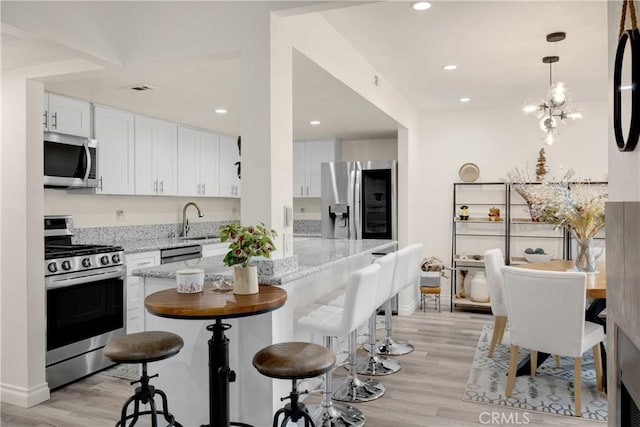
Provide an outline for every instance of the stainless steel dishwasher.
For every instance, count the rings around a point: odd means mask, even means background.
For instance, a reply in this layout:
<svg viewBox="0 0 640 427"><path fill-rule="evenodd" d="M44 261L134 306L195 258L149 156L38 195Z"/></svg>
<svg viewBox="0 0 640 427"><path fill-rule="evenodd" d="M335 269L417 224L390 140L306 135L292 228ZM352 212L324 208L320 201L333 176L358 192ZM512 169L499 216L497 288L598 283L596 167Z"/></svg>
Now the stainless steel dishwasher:
<svg viewBox="0 0 640 427"><path fill-rule="evenodd" d="M161 264L164 264L181 261L200 258L202 257L202 249L201 245L191 245L187 246L177 247L172 248L162 249L161 252Z"/></svg>

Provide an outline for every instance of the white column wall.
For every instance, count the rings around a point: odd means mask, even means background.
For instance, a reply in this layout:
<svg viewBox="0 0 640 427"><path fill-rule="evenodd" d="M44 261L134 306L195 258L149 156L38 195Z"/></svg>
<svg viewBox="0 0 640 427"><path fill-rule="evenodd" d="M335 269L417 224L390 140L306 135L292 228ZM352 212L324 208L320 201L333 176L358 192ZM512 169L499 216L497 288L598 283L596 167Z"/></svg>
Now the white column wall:
<svg viewBox="0 0 640 427"><path fill-rule="evenodd" d="M282 18L280 22L292 46L305 55L340 81L348 86L399 123L399 128L410 129L403 143L398 135L399 188L408 189L417 185L417 176L406 168L412 167L407 156L418 145L419 112L389 81L367 62L357 50L332 26L319 14ZM399 240L401 245L416 241L408 217L411 213L406 209L409 204L408 191L400 194L398 202L400 211L399 226ZM374 76L378 76L379 85L374 84ZM401 148L405 143L406 149Z"/></svg>
<svg viewBox="0 0 640 427"><path fill-rule="evenodd" d="M0 200L2 205L0 278L2 288L1 313L2 349L0 356L0 399L5 402L28 408L49 398L49 390L45 378L45 306L43 246L43 162L41 117L43 84L27 80L21 72L2 72L2 139L0 161Z"/></svg>

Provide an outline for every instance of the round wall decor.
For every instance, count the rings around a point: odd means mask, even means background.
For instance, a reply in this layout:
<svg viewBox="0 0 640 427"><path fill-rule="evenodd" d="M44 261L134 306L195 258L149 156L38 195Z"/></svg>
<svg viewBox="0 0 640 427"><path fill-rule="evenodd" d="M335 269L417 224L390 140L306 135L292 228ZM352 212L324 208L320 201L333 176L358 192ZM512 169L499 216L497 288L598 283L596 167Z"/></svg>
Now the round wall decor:
<svg viewBox="0 0 640 427"><path fill-rule="evenodd" d="M473 163L465 163L460 167L459 172L460 179L464 182L473 182L477 180L479 176L479 169L477 165Z"/></svg>
<svg viewBox="0 0 640 427"><path fill-rule="evenodd" d="M633 151L637 145L640 134L640 87L638 86L640 83L640 32L636 29L624 31L620 36L617 48L614 67L613 86L614 84L614 112L613 119L615 139L617 146L620 151ZM623 66L623 62L627 43L629 43L629 49L631 65L631 101L630 105L625 105L625 109L630 109L630 118L629 123L624 124L628 131L626 138L623 132L622 113L622 102L621 85Z"/></svg>

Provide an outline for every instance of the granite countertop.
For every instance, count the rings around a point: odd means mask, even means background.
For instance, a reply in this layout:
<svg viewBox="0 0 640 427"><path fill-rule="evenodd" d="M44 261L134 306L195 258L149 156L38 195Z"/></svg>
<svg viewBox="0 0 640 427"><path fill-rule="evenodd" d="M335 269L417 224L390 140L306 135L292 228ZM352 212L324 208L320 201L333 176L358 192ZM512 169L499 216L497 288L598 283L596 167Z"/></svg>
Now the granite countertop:
<svg viewBox="0 0 640 427"><path fill-rule="evenodd" d="M120 241L116 243L123 248L126 254L152 251L170 248L197 245L203 245L220 243L220 239L216 237L211 237L213 238L189 240L184 240L180 238L167 238L142 240Z"/></svg>
<svg viewBox="0 0 640 427"><path fill-rule="evenodd" d="M329 268L337 264L344 262L353 257L385 250L395 246L397 241L389 240L350 240L311 238L293 241L293 252L297 265L280 274L259 277L260 282L265 284L282 285ZM222 263L223 256L215 256L161 265L142 269L134 270L133 275L142 277L175 279L176 271L189 268L199 268L205 270L205 282L211 282L220 278L229 279L232 275L232 269Z"/></svg>
<svg viewBox="0 0 640 427"><path fill-rule="evenodd" d="M180 238L167 238L123 241L119 241L117 245L121 246L127 254L152 251L176 247L189 246L198 244L203 245L220 243L220 239L216 237L204 239L184 240ZM308 233L303 233L301 234L294 234L294 240L314 238L313 239L322 237L318 234Z"/></svg>

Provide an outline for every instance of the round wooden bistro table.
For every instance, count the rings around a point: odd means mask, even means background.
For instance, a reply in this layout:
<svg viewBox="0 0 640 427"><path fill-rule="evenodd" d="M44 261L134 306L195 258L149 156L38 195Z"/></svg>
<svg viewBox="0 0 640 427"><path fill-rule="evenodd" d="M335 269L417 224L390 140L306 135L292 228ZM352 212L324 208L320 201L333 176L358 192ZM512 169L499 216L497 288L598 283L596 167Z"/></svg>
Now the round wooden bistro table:
<svg viewBox="0 0 640 427"><path fill-rule="evenodd" d="M606 264L603 260L596 263L596 274L587 274L586 297L593 299L587 308L585 314L585 320L602 325L606 329L606 322L598 316L606 307ZM517 267L536 270L557 271L572 271L575 265L575 260L555 260L550 262L533 263L517 265ZM519 364L518 368L517 375L529 375L530 371L530 360L528 356ZM603 383L606 391L606 351L603 341L600 345L602 358L603 374ZM537 365L540 366L546 359L549 355L545 353L538 353Z"/></svg>
<svg viewBox="0 0 640 427"><path fill-rule="evenodd" d="M260 285L259 293L250 295L237 295L230 292L214 292L212 285L206 284L202 293L189 294L178 293L175 288L168 289L153 293L145 298L145 307L151 314L162 317L180 319L214 319L215 323L205 328L212 333L212 338L208 341L209 355L209 427L248 426L248 424L229 421L229 383L235 381L236 374L229 366L229 355L228 350L229 340L225 333L232 325L223 323L222 319L237 318L257 315L275 310L283 306L287 299L286 291L276 286Z"/></svg>

